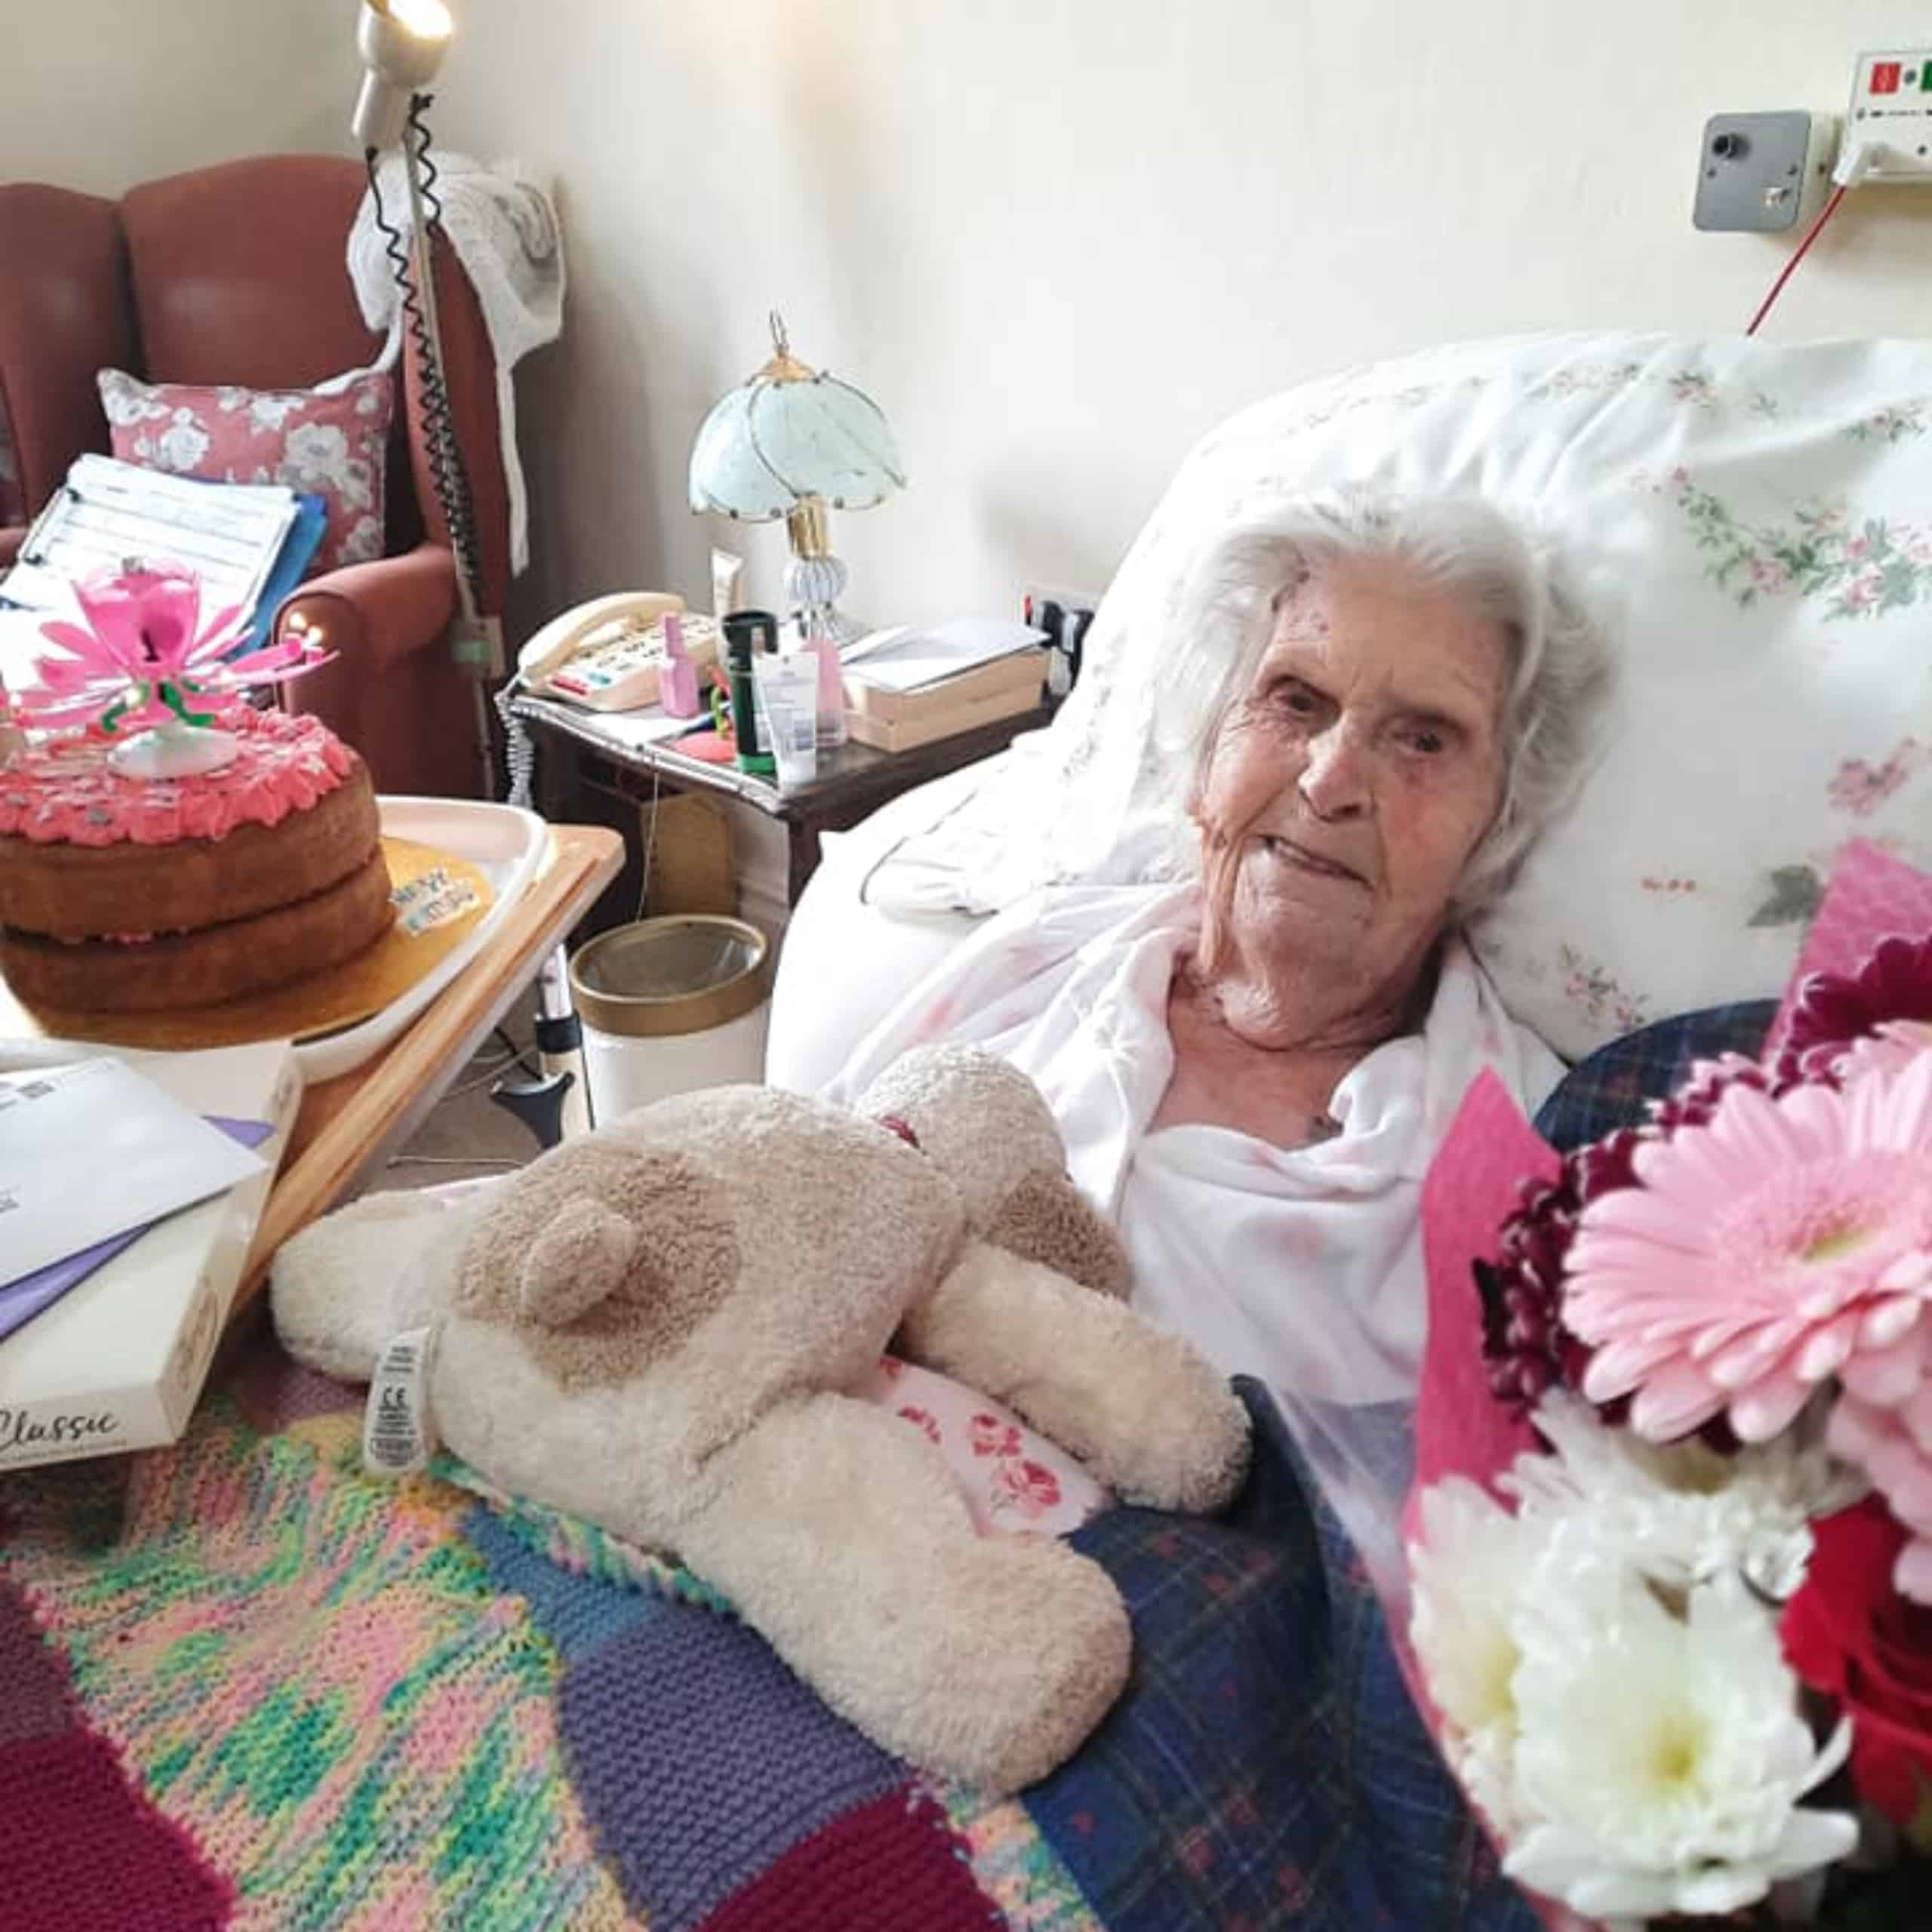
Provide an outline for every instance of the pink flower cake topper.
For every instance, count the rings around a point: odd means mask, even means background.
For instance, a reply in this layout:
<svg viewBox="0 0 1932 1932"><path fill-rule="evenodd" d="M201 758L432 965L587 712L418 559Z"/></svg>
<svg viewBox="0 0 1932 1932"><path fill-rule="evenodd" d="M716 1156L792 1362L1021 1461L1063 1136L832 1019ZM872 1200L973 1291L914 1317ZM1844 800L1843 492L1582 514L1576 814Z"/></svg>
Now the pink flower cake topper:
<svg viewBox="0 0 1932 1932"><path fill-rule="evenodd" d="M169 724L205 727L235 704L246 689L299 674L325 661L325 653L306 642L288 641L228 658L247 635L246 614L239 605L223 609L203 623L199 580L192 569L176 562L130 561L75 586L86 626L54 620L42 625L42 636L58 649L35 661L40 685L17 694L18 711L29 725L48 729L96 722L109 734Z"/></svg>

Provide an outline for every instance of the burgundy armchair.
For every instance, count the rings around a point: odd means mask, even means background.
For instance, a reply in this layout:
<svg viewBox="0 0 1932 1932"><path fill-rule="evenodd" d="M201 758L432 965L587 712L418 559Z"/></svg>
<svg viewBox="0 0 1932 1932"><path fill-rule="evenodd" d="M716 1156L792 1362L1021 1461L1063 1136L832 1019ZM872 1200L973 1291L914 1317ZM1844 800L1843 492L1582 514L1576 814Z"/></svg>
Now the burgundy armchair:
<svg viewBox="0 0 1932 1932"><path fill-rule="evenodd" d="M59 484L76 454L109 447L94 373L114 365L156 381L300 388L371 361L380 345L363 325L345 269L346 241L365 183L362 168L346 158L285 155L239 161L140 186L117 202L39 183L0 185L0 411L11 429L24 507L30 518ZM280 609L278 629L294 618L321 632L336 660L286 686L284 703L318 715L365 757L380 790L474 796L480 786L469 675L453 660L445 634L456 608L455 558L433 488L420 415L421 372L413 343L407 343L389 458L384 557L311 577ZM500 617L508 583L508 518L491 346L475 292L439 233L435 269L447 389L474 500L481 611ZM0 566L12 560L25 531L0 528Z"/></svg>

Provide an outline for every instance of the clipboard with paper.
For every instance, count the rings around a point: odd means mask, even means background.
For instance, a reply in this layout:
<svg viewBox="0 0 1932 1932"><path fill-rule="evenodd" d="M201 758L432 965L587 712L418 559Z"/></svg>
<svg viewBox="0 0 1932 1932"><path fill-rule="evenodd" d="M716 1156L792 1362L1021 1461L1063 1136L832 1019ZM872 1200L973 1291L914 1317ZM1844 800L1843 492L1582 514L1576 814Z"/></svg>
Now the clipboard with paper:
<svg viewBox="0 0 1932 1932"><path fill-rule="evenodd" d="M146 469L93 454L82 454L27 532L15 566L0 583L0 601L37 612L67 614L73 583L134 557L164 558L190 566L201 578L205 611L235 606L255 611L301 514L301 499L285 486L210 483Z"/></svg>

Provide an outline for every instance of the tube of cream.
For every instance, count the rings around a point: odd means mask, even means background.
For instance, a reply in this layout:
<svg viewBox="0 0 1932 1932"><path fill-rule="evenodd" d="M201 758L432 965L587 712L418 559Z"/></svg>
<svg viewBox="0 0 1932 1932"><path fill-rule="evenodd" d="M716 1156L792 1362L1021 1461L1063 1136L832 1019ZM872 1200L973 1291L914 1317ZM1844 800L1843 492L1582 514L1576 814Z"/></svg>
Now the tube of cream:
<svg viewBox="0 0 1932 1932"><path fill-rule="evenodd" d="M798 651L782 656L762 653L755 654L752 669L764 704L766 721L769 728L769 750L777 761L777 774L780 790L791 790L811 781L817 774L817 702L819 666L814 654Z"/></svg>

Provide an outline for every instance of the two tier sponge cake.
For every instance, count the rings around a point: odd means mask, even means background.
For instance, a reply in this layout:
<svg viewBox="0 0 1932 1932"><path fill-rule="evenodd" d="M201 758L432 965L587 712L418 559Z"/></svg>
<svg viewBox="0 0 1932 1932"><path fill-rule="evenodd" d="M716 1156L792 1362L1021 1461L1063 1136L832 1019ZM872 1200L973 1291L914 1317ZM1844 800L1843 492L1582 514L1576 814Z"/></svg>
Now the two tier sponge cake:
<svg viewBox="0 0 1932 1932"><path fill-rule="evenodd" d="M115 773L100 740L69 737L34 745L0 770L0 971L23 1003L78 1013L156 1011L209 1005L275 987L339 963L380 939L393 916L374 795L364 762L314 718L248 711L223 724L242 737L241 755L224 768L198 777L146 780Z"/></svg>

